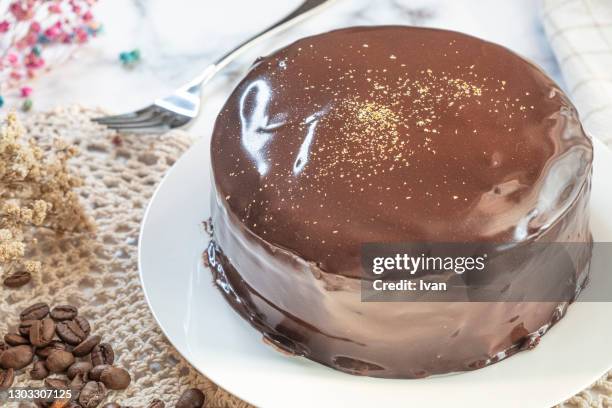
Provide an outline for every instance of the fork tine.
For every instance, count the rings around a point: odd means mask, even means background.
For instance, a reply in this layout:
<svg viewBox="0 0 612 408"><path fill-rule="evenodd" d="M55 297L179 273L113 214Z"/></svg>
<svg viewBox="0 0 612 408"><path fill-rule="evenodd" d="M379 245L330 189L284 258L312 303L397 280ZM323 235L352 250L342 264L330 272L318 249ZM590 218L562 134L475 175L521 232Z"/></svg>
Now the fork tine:
<svg viewBox="0 0 612 408"><path fill-rule="evenodd" d="M108 127L113 129L120 130L132 130L148 128L160 128L165 126L168 130L171 126L164 116L157 116L150 119L142 121L130 123L126 122L122 123L115 123L107 124Z"/></svg>
<svg viewBox="0 0 612 408"><path fill-rule="evenodd" d="M107 116L92 118L93 121L102 123L103 122L109 122L127 120L134 118L138 116L138 112L131 112L124 114Z"/></svg>
<svg viewBox="0 0 612 408"><path fill-rule="evenodd" d="M131 134L156 134L163 133L167 132L172 129L169 125L165 124L160 125L145 127L127 128L121 127L107 126L111 129L116 131L120 133L125 131Z"/></svg>
<svg viewBox="0 0 612 408"><path fill-rule="evenodd" d="M104 125L129 123L133 123L145 121L150 119L155 116L155 111L151 108L145 108L143 110L120 115L108 116L106 117L94 118L93 121Z"/></svg>

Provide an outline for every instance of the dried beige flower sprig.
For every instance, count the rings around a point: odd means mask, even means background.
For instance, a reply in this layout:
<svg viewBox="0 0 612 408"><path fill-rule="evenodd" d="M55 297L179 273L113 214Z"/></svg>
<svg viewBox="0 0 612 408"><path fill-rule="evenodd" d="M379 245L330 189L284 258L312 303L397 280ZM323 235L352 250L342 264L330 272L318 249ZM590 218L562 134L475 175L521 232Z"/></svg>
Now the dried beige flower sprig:
<svg viewBox="0 0 612 408"><path fill-rule="evenodd" d="M71 173L68 167L68 160L78 152L76 148L58 140L45 147L32 138L24 141L25 131L14 113L8 115L0 131L0 274L5 285L9 287L19 287L29 282L32 274L40 272L40 262L27 259L27 233L40 227L60 233L81 233L93 231L93 224L81 205L75 188L82 185L82 178ZM30 243L35 244L36 240L32 238Z"/></svg>

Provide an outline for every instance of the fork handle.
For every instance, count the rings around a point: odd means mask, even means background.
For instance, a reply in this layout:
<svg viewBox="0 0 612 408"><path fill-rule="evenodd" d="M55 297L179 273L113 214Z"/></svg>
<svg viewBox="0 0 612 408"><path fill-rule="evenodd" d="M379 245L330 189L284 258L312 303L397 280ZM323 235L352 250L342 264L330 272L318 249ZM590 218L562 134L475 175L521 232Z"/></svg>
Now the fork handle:
<svg viewBox="0 0 612 408"><path fill-rule="evenodd" d="M311 16L325 6L327 6L337 0L305 0L300 6L284 18L271 26L243 42L210 65L199 75L181 88L186 91L193 94L199 94L203 85L213 78L215 74L225 67L243 53L255 45Z"/></svg>

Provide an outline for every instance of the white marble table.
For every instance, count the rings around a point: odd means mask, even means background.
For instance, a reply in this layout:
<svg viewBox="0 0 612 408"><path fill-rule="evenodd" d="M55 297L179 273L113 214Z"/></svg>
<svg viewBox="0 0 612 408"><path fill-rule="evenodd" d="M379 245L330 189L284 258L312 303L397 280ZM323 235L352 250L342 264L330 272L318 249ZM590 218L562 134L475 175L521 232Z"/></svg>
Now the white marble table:
<svg viewBox="0 0 612 408"><path fill-rule="evenodd" d="M96 14L104 25L104 33L62 66L34 81L34 104L36 110L45 110L58 106L74 104L120 112L139 107L168 92L192 77L217 55L285 14L299 4L301 0L204 0L100 0ZM534 61L559 80L559 71L538 19L536 2L532 0L339 0L321 14L254 50L226 69L206 90L204 113L191 130L197 134L210 131L214 118L235 82L245 71L258 54L266 53L302 36L350 25L395 24L423 25L458 30L503 44ZM133 69L126 69L119 64L118 53L138 47L143 55L141 63ZM8 100L7 107L14 106L20 101Z"/></svg>

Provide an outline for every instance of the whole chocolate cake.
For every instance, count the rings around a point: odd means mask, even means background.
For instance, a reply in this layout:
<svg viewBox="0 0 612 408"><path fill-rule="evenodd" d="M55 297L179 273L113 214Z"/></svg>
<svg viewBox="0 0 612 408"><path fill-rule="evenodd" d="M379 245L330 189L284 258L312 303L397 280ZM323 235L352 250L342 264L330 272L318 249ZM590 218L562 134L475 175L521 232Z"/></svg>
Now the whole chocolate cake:
<svg viewBox="0 0 612 408"><path fill-rule="evenodd" d="M488 277L493 280L516 276L508 285L518 299L525 290L525 301L499 302L363 302L361 296L363 243L426 242L490 242L504 246L538 242L591 242L588 208L593 148L581 126L574 107L557 85L535 66L505 48L457 32L396 26L346 28L304 39L256 61L245 79L237 86L217 118L211 146L214 189L212 199L213 240L208 251L216 284L230 304L273 344L286 351L349 373L381 377L410 378L480 368L536 344L542 334L563 315L588 274L590 254L587 249L571 257L577 268L571 296L556 291L556 271L543 261ZM553 295L545 301L528 301L526 293ZM541 269L547 280L531 278L534 268Z"/></svg>

